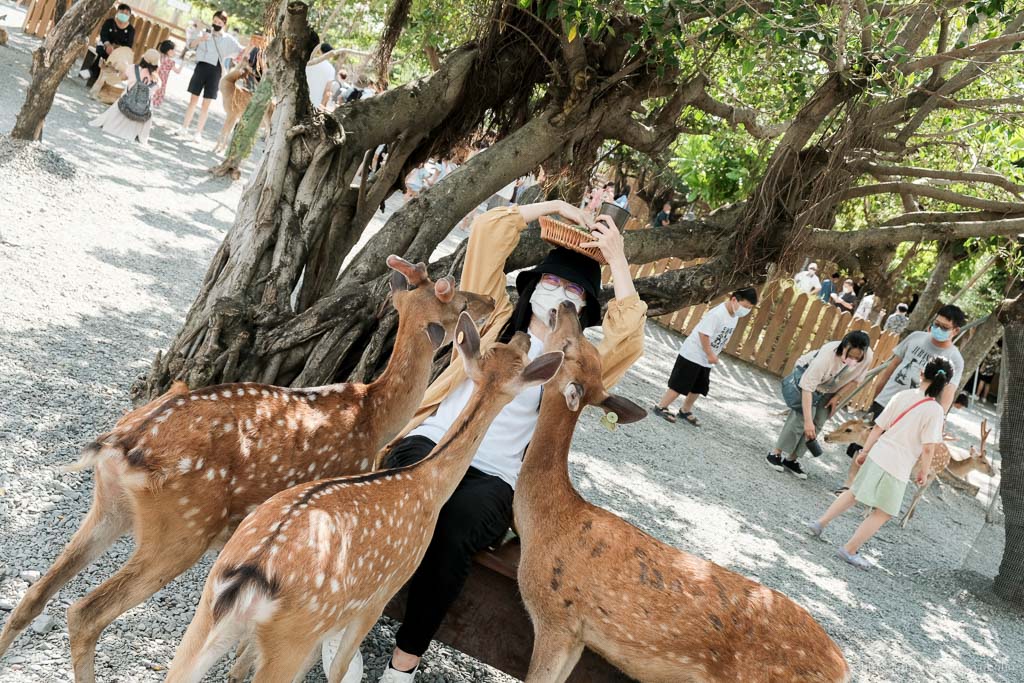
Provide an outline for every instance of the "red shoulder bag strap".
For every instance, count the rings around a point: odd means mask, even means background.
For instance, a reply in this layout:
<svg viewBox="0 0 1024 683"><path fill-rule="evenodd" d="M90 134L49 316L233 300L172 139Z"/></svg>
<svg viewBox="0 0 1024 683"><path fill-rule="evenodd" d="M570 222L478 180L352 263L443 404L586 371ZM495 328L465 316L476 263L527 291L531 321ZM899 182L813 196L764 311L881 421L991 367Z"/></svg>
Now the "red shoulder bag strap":
<svg viewBox="0 0 1024 683"><path fill-rule="evenodd" d="M927 397L922 399L915 403L905 410L892 422L887 430L893 427L908 413L915 408L923 404L935 400L931 397Z"/></svg>

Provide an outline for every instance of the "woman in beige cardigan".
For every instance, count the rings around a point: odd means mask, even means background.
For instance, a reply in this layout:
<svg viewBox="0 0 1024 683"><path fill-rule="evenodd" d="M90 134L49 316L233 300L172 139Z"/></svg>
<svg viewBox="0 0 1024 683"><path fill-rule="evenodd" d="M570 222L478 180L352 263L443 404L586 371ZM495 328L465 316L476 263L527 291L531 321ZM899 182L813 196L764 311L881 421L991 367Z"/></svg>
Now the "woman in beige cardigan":
<svg viewBox="0 0 1024 683"><path fill-rule="evenodd" d="M642 353L646 306L636 294L623 249L623 238L607 215L591 225L580 209L560 200L527 205L496 208L474 219L461 284L463 290L491 296L497 303L493 314L481 331L483 348L496 341L507 341L518 331L528 332L531 344L529 355L532 360L542 352L548 329L547 312L567 300L575 305L585 327L601 324L604 337L599 346L606 387L613 385ZM411 683L420 660L447 611L462 590L473 555L501 538L511 523L513 494L523 454L536 424L540 395L539 387L523 392L501 412L489 428L465 477L441 511L431 544L411 581L406 612L392 659L380 680L385 683ZM593 242L587 244L599 248L610 266L615 295L602 319L598 297L601 284L600 266L593 259L563 248L554 248L539 266L519 274L516 281L520 301L514 306L507 295L504 265L528 223L551 212L592 229ZM414 464L428 454L466 404L473 389L461 363L453 362L429 387L422 405L409 425L387 451L383 466L394 467ZM362 674L361 658L355 657L343 681L360 681ZM333 656L333 643L325 643L325 666Z"/></svg>

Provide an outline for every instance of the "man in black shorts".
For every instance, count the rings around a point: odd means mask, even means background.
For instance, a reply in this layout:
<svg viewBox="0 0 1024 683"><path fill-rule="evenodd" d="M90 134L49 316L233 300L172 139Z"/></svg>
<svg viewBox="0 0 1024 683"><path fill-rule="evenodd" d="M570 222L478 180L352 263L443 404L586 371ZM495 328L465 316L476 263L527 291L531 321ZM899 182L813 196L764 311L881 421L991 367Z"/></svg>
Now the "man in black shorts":
<svg viewBox="0 0 1024 683"><path fill-rule="evenodd" d="M182 127L176 133L181 137L188 137L188 131L201 95L203 99L196 131L192 137L194 141L199 141L207 119L210 105L217 97L224 62L228 59L235 58L243 49L236 39L225 32L228 15L220 9L214 13L210 27L187 44L187 49L194 49L196 61L194 72L187 89L191 96Z"/></svg>

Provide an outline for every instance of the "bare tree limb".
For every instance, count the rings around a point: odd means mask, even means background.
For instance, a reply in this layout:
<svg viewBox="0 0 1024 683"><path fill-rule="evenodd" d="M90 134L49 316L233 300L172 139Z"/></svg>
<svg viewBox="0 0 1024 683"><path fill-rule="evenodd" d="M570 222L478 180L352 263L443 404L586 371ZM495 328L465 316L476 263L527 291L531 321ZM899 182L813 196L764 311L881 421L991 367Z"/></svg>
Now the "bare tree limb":
<svg viewBox="0 0 1024 683"><path fill-rule="evenodd" d="M943 212L916 211L903 214L884 221L877 227L893 227L921 223L960 222L975 222L1001 220L1005 218L1006 214L997 212L983 211Z"/></svg>
<svg viewBox="0 0 1024 683"><path fill-rule="evenodd" d="M845 232L819 229L812 231L807 243L819 249L825 249L833 251L846 251L856 248L897 244L905 242L936 240L945 241L961 240L972 237L982 237L1024 234L1024 217L992 221L921 223L897 227L879 228Z"/></svg>
<svg viewBox="0 0 1024 683"><path fill-rule="evenodd" d="M1001 188L1019 198L1024 189L1024 185L1018 185L1002 175L988 173L957 171L949 171L923 168L904 166L892 166L880 165L868 162L858 162L858 165L862 166L872 175L903 176L940 179L954 181L987 183Z"/></svg>
<svg viewBox="0 0 1024 683"><path fill-rule="evenodd" d="M1024 202L1014 202L984 199L924 184L901 182L887 182L849 188L835 195L831 196L822 201L845 201L866 196L882 194L907 192L913 194L964 206L1002 213L1024 213Z"/></svg>
<svg viewBox="0 0 1024 683"><path fill-rule="evenodd" d="M1006 34L961 48L917 59L900 66L899 70L904 73L910 73L935 66L945 62L969 58L977 55L992 48L1015 43L1024 40L1024 32Z"/></svg>
<svg viewBox="0 0 1024 683"><path fill-rule="evenodd" d="M766 125L760 124L757 120L757 113L754 109L729 105L719 101L710 96L706 91L702 91L698 97L689 104L694 107L728 122L731 126L742 125L752 137L760 139L774 138L784 133L789 126L789 122Z"/></svg>

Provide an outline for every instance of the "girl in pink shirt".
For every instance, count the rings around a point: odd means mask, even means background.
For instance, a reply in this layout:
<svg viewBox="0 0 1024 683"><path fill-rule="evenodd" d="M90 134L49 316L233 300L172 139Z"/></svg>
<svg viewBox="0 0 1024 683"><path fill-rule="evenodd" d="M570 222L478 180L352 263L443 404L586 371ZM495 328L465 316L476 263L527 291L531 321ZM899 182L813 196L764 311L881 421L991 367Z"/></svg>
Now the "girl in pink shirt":
<svg viewBox="0 0 1024 683"><path fill-rule="evenodd" d="M157 74L160 81L160 85L154 94L152 100L153 107L159 107L163 102L170 71L181 74L182 66L176 63L177 49L175 43L169 39L159 43L158 50L161 56Z"/></svg>
<svg viewBox="0 0 1024 683"><path fill-rule="evenodd" d="M918 487L926 481L936 444L942 444L945 413L938 400L954 372L951 363L943 357L935 357L922 369L920 386L895 394L878 417L863 450L856 456L861 467L850 489L840 494L821 518L808 524L811 533L818 537L831 521L859 502L872 509L870 515L861 523L847 543L837 549L837 554L847 562L865 570L871 565L858 552L863 543L870 539L885 523L899 512L907 485L912 474Z"/></svg>

